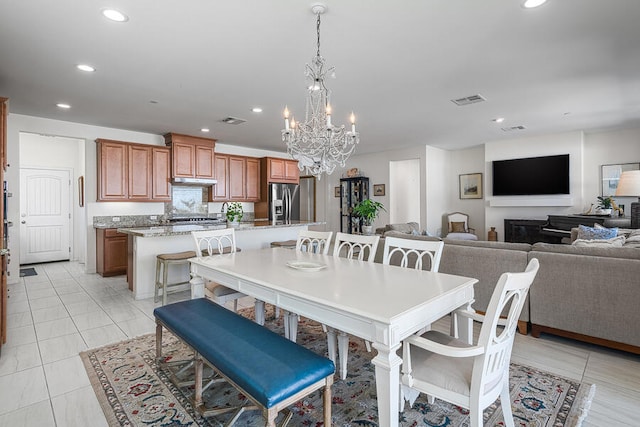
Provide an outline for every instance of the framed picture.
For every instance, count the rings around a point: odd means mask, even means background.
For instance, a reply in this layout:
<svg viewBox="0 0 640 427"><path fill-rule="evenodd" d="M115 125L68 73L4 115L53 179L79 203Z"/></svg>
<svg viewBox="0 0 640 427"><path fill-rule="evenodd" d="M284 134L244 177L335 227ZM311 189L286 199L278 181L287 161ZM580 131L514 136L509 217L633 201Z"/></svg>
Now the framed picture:
<svg viewBox="0 0 640 427"><path fill-rule="evenodd" d="M471 174L463 174L459 175L459 199L483 199L482 182L482 173L473 173Z"/></svg>
<svg viewBox="0 0 640 427"><path fill-rule="evenodd" d="M602 180L602 196L615 196L615 194L620 176L625 171L636 170L640 170L640 163L627 163L625 164L615 164L603 165L601 166Z"/></svg>
<svg viewBox="0 0 640 427"><path fill-rule="evenodd" d="M374 196L384 196L385 194L385 184L374 184Z"/></svg>
<svg viewBox="0 0 640 427"><path fill-rule="evenodd" d="M340 187L334 187L334 197L340 197Z"/></svg>

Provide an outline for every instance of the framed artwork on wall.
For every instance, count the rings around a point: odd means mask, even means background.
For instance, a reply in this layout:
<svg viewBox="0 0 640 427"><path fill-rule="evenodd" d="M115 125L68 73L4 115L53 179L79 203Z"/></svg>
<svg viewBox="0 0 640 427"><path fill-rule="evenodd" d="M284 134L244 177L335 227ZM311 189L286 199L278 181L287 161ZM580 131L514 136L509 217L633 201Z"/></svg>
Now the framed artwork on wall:
<svg viewBox="0 0 640 427"><path fill-rule="evenodd" d="M374 184L374 196L384 196L385 194L385 184Z"/></svg>
<svg viewBox="0 0 640 427"><path fill-rule="evenodd" d="M459 175L459 199L483 199L482 180L482 173L473 173L471 174L463 174Z"/></svg>
<svg viewBox="0 0 640 427"><path fill-rule="evenodd" d="M624 164L610 164L601 166L602 192L603 197L615 195L620 176L624 171L639 170L640 168L640 163L626 163Z"/></svg>

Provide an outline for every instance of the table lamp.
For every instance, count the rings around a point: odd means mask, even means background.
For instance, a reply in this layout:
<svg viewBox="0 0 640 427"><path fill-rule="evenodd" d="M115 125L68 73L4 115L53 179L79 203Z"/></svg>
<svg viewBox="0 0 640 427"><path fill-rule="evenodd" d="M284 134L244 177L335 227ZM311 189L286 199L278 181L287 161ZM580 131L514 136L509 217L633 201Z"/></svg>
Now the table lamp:
<svg viewBox="0 0 640 427"><path fill-rule="evenodd" d="M639 201L631 203L631 228L640 228L640 170L634 170L632 171L625 171L621 174L615 194L616 197L638 197Z"/></svg>

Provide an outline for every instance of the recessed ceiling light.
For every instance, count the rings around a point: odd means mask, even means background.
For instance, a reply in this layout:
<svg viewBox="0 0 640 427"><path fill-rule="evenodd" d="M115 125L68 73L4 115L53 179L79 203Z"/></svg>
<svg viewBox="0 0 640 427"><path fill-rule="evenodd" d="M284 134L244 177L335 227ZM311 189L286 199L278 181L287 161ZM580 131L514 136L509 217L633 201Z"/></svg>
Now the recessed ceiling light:
<svg viewBox="0 0 640 427"><path fill-rule="evenodd" d="M523 7L526 8L533 8L538 7L545 3L546 3L547 0L525 0L523 4Z"/></svg>
<svg viewBox="0 0 640 427"><path fill-rule="evenodd" d="M124 22L128 21L128 17L126 15L119 11L114 9L104 9L103 8L102 13L106 18L116 22Z"/></svg>
<svg viewBox="0 0 640 427"><path fill-rule="evenodd" d="M69 109L72 107L68 104L63 103L60 103L56 104L56 106L62 109Z"/></svg>
<svg viewBox="0 0 640 427"><path fill-rule="evenodd" d="M202 127L201 132L207 133L210 132L210 129L208 128L203 128Z"/></svg>
<svg viewBox="0 0 640 427"><path fill-rule="evenodd" d="M501 117L497 118L496 118L492 120L493 122L500 123L504 122L505 118Z"/></svg>
<svg viewBox="0 0 640 427"><path fill-rule="evenodd" d="M96 69L92 66L87 64L78 64L77 67L79 70L87 72L94 72L95 70Z"/></svg>
<svg viewBox="0 0 640 427"><path fill-rule="evenodd" d="M260 113L264 110L260 107L253 107L251 111L255 113Z"/></svg>

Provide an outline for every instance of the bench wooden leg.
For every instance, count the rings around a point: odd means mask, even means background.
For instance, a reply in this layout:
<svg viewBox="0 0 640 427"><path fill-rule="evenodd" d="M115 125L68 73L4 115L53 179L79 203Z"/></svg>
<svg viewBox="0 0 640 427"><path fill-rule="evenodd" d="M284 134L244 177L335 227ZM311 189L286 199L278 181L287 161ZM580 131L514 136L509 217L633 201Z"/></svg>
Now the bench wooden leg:
<svg viewBox="0 0 640 427"><path fill-rule="evenodd" d="M323 399L324 426L331 427L331 410L332 400L331 385L328 381L324 388Z"/></svg>
<svg viewBox="0 0 640 427"><path fill-rule="evenodd" d="M156 321L156 358L159 362L162 357L162 326L159 321Z"/></svg>
<svg viewBox="0 0 640 427"><path fill-rule="evenodd" d="M202 391L203 369L203 361L200 355L196 352L194 355L195 359L195 384L194 405L196 408L200 408L202 404Z"/></svg>
<svg viewBox="0 0 640 427"><path fill-rule="evenodd" d="M276 424L275 420L278 414L278 411L277 411L272 408L270 409L266 409L264 412L264 416L267 422L266 423L266 427L277 427Z"/></svg>

